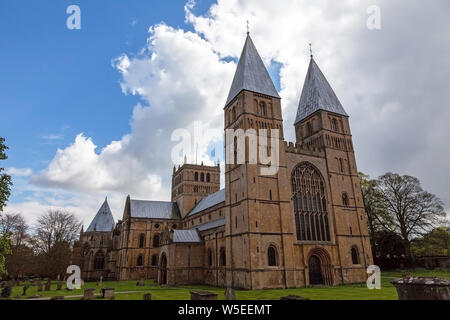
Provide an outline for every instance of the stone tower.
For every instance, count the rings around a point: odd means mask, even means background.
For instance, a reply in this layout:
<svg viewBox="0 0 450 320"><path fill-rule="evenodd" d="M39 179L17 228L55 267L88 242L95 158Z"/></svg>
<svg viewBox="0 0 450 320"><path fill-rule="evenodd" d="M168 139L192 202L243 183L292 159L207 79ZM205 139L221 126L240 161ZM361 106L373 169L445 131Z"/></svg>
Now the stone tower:
<svg viewBox="0 0 450 320"><path fill-rule="evenodd" d="M353 146L348 115L325 77L311 55L311 59L300 100L295 123L295 128L297 144L307 149L314 150L323 150L328 174L324 177L330 187L329 209L333 216L330 228L332 232L332 240L335 244L337 261L341 269L341 278L342 282L352 281L351 276L347 276L348 270L355 267L351 260L358 260L358 264L364 268L372 263L372 256L368 234L365 213ZM354 253L358 251L358 257L351 257Z"/></svg>
<svg viewBox="0 0 450 320"><path fill-rule="evenodd" d="M249 35L248 35L241 55L224 110L226 132L233 130L234 136L226 133L225 198L227 280L227 286L250 289L264 286L268 283L273 283L273 287L288 286L290 277L287 273L288 263L285 255L291 255L294 229L286 173L282 117L280 97ZM275 130L279 131L278 138L273 141L278 147L279 163L276 172L271 174L263 173L269 165L263 163L258 150L256 160L252 163L251 150L259 140L263 129L269 131L268 136L275 137ZM238 130L243 130L247 136L245 144L245 161L239 162L240 152L238 142ZM270 246L278 249L276 256L278 267L270 267L267 259L267 251ZM277 157L272 150L269 154Z"/></svg>
<svg viewBox="0 0 450 320"><path fill-rule="evenodd" d="M219 165L215 166L196 165L184 163L177 171L174 166L172 181L172 194L171 199L173 202L177 202L182 217L184 218L195 206L200 200L209 195L219 191L220 187L220 169Z"/></svg>

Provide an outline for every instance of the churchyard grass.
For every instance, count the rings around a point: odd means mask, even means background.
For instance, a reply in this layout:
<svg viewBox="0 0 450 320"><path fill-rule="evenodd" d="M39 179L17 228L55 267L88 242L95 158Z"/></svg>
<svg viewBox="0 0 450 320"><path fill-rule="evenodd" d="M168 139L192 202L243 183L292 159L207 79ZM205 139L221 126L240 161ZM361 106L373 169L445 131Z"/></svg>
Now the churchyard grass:
<svg viewBox="0 0 450 320"><path fill-rule="evenodd" d="M280 297L288 295L297 295L314 300L397 300L397 294L395 289L390 282L391 281L402 276L405 271L391 271L382 273L382 277L381 290L367 290L366 283L360 284L345 285L333 287L318 287L278 290L273 289L248 291L242 290L236 290L236 296L238 300L278 300ZM115 300L142 300L144 293L152 293L152 300L190 300L190 291L203 290L214 292L218 294L218 299L224 299L224 289L205 286L188 286L162 287L156 284L151 280L146 280L144 287L136 286L136 280L132 281L107 281L103 282L103 287L114 287L116 293ZM56 290L56 282L53 282L50 291L45 291L39 292L42 298L56 296L65 296L69 299L77 300L81 297L69 297L71 296L83 296L83 289L79 290L67 291L64 285L62 290ZM450 269L427 270L420 269L406 271L411 275L450 278ZM36 286L30 286L25 297L22 296L22 286L18 286L13 288L11 297L22 299L38 294ZM100 293L101 286L97 286L95 282L90 282L85 284L84 288L96 288L95 293Z"/></svg>

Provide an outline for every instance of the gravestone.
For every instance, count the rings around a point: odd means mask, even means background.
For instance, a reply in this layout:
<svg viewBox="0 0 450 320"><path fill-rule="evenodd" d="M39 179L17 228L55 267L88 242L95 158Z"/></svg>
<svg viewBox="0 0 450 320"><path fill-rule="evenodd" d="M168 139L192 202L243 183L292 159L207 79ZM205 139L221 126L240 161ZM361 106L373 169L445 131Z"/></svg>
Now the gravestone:
<svg viewBox="0 0 450 320"><path fill-rule="evenodd" d="M57 283L57 291L60 291L62 288L63 283L62 282L58 282L60 283Z"/></svg>
<svg viewBox="0 0 450 320"><path fill-rule="evenodd" d="M217 294L212 292L206 291L192 291L190 292L191 296L191 300L217 300Z"/></svg>
<svg viewBox="0 0 450 320"><path fill-rule="evenodd" d="M86 288L85 290L84 288L84 293L83 300L92 300L94 298L94 294L95 290L94 288Z"/></svg>
<svg viewBox="0 0 450 320"><path fill-rule="evenodd" d="M29 289L29 285L24 285L23 289L22 296L25 296L28 289Z"/></svg>
<svg viewBox="0 0 450 320"><path fill-rule="evenodd" d="M102 296L102 298L105 299L110 299L114 297L115 289L113 288L104 288L101 290Z"/></svg>
<svg viewBox="0 0 450 320"><path fill-rule="evenodd" d="M235 292L233 288L227 288L225 292L225 300L236 300Z"/></svg>
<svg viewBox="0 0 450 320"><path fill-rule="evenodd" d="M40 292L43 290L43 286L41 282L37 281L39 282L36 282L37 291Z"/></svg>
<svg viewBox="0 0 450 320"><path fill-rule="evenodd" d="M395 287L397 291L399 300L450 300L450 280L434 277L405 277L403 278L397 279L391 282Z"/></svg>
<svg viewBox="0 0 450 320"><path fill-rule="evenodd" d="M143 300L152 300L152 294L150 293L145 293L143 296Z"/></svg>
<svg viewBox="0 0 450 320"><path fill-rule="evenodd" d="M47 283L46 281L45 287L45 291L50 291L51 289L51 283L49 280Z"/></svg>
<svg viewBox="0 0 450 320"><path fill-rule="evenodd" d="M145 286L145 279L141 279L137 282L137 286Z"/></svg>

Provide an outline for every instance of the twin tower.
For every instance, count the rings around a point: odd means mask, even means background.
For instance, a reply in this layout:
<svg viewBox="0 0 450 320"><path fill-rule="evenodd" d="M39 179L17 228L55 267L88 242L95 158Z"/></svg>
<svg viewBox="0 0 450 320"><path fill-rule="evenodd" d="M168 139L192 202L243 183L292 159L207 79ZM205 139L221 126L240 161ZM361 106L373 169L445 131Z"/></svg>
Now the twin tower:
<svg viewBox="0 0 450 320"><path fill-rule="evenodd" d="M276 142L279 151L277 172L272 175L261 175L268 163L250 163L247 158L242 164L225 159L225 190L218 191L220 178L219 167L183 167L174 173L172 193L172 201L178 202L183 220L194 216L189 213L208 194L224 197L214 203L224 221L224 230L213 237L203 238L204 254L209 257L205 260L205 276L211 267L218 272L212 276L211 284L248 289L301 287L314 284L335 285L344 283L363 282L367 279L366 268L373 263L359 178L355 158L348 116L330 85L312 57L308 69L295 120L296 143L285 143L281 103L281 99L249 34L245 43L224 109L224 129L258 132L263 129L270 135L276 129L279 133ZM180 187L189 183L180 178L187 169L194 172L200 169L203 179L192 179L193 183L189 188ZM227 139L227 149L235 150L235 141ZM245 148L247 155L250 147L247 141ZM185 228L194 224L194 218L192 223L184 223ZM213 257L209 258L211 249Z"/></svg>

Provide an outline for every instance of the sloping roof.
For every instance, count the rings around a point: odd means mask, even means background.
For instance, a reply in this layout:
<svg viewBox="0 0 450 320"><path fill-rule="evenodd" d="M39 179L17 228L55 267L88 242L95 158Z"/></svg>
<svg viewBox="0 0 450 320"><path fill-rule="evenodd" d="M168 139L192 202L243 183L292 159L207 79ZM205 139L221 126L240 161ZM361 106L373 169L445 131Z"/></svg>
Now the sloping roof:
<svg viewBox="0 0 450 320"><path fill-rule="evenodd" d="M151 201L135 200L130 200L130 216L134 218L143 218L166 219L180 219L180 215L178 207L176 203L170 202Z"/></svg>
<svg viewBox="0 0 450 320"><path fill-rule="evenodd" d="M327 111L346 116L348 116L335 93L313 58L312 57L310 63L299 103L295 124L301 121L315 112L319 110Z"/></svg>
<svg viewBox="0 0 450 320"><path fill-rule="evenodd" d="M201 239L198 233L195 229L191 229L187 230L174 230L173 238L173 242L176 243L197 243L201 242Z"/></svg>
<svg viewBox="0 0 450 320"><path fill-rule="evenodd" d="M252 41L250 35L247 35L244 47L241 55L227 100L226 105L228 105L242 90L246 90L255 92L278 98L280 98L267 70L258 52Z"/></svg>
<svg viewBox="0 0 450 320"><path fill-rule="evenodd" d="M225 189L223 189L219 191L204 198L189 212L187 216L191 216L214 206L220 203L225 201Z"/></svg>
<svg viewBox="0 0 450 320"><path fill-rule="evenodd" d="M221 218L223 219L220 219L210 222L200 225L195 228L196 229L199 231L204 231L220 227L225 225L225 218ZM190 229L193 230L195 229Z"/></svg>
<svg viewBox="0 0 450 320"><path fill-rule="evenodd" d="M93 231L102 232L110 232L114 228L115 224L113 216L107 201L107 199L106 198L104 202L102 205L96 215L87 229L86 232L95 232Z"/></svg>

